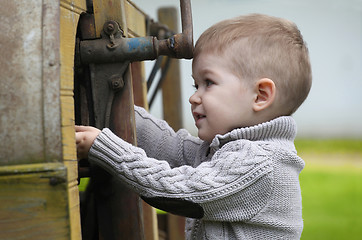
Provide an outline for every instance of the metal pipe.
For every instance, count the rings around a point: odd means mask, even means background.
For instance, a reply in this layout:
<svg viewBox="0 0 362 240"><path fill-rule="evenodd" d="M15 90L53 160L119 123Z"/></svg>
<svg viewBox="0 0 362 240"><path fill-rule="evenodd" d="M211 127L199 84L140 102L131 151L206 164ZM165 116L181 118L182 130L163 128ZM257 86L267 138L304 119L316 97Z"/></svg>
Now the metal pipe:
<svg viewBox="0 0 362 240"><path fill-rule="evenodd" d="M176 58L180 58L191 59L193 56L193 32L191 6L190 0L180 0L182 24L182 33L176 34L165 40L159 40L155 37L125 38L121 37L115 38L112 33L109 39L103 38L101 39L81 41L79 45L80 59L83 64L98 63L106 63L115 62L153 60L159 56L164 55ZM110 22L108 22L104 25L108 25L104 28L108 30Z"/></svg>
<svg viewBox="0 0 362 240"><path fill-rule="evenodd" d="M83 64L98 63L122 62L129 61L135 61L152 60L158 57L158 40L154 37L143 37L141 38L114 38L112 47L109 44L109 40L104 38L95 40L88 40L80 42L80 59Z"/></svg>
<svg viewBox="0 0 362 240"><path fill-rule="evenodd" d="M170 56L176 58L180 58L191 59L193 56L193 32L192 17L191 4L190 0L180 0L181 15L182 27L182 33L176 34L165 40L159 40L159 51L160 55L165 55Z"/></svg>

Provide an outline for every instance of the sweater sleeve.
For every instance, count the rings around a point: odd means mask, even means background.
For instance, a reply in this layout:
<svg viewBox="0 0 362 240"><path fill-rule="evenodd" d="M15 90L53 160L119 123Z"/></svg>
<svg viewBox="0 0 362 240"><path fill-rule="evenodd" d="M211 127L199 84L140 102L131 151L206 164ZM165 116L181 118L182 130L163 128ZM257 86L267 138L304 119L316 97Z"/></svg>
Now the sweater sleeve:
<svg viewBox="0 0 362 240"><path fill-rule="evenodd" d="M190 135L185 129L181 129L176 132L168 125L166 121L155 118L144 109L140 107L135 106L136 127L137 133L137 145L146 152L147 156L158 159L163 159L170 163L170 167L177 167L183 165L193 165L194 161L195 153L202 142L201 140Z"/></svg>
<svg viewBox="0 0 362 240"><path fill-rule="evenodd" d="M119 138L108 129L104 129L92 145L89 155L89 161L93 164L99 165L132 188L139 194L158 207L172 213L211 220L221 221L239 221L249 219L255 215L265 204L272 188L272 180L271 176L272 166L260 149L255 149L252 145L241 142L238 146L232 145L224 144L224 150L219 153L215 153L211 161L201 163L198 167L186 166L171 168L168 162L148 157L143 149L133 146ZM183 214L182 209L190 209L191 214ZM241 155L241 147L244 151Z"/></svg>

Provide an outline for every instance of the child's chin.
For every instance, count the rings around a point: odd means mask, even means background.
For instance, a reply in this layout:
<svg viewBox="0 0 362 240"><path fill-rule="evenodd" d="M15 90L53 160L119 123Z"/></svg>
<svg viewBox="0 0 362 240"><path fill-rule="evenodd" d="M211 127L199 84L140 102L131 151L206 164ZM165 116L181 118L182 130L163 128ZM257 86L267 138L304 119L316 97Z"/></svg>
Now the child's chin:
<svg viewBox="0 0 362 240"><path fill-rule="evenodd" d="M201 134L198 134L198 136L200 139L209 143L211 143L211 142L213 138L211 139L210 139L207 137Z"/></svg>

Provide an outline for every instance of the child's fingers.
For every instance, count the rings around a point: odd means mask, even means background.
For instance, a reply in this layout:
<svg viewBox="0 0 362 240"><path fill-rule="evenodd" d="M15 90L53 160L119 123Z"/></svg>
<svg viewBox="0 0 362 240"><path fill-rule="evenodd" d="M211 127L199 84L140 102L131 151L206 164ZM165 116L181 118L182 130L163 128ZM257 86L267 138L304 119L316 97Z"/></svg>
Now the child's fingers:
<svg viewBox="0 0 362 240"><path fill-rule="evenodd" d="M84 136L84 133L82 132L76 132L75 136L76 142L76 144L79 144L82 140Z"/></svg>
<svg viewBox="0 0 362 240"><path fill-rule="evenodd" d="M75 126L75 131L78 132L83 132L89 130L89 127L88 126L76 125Z"/></svg>

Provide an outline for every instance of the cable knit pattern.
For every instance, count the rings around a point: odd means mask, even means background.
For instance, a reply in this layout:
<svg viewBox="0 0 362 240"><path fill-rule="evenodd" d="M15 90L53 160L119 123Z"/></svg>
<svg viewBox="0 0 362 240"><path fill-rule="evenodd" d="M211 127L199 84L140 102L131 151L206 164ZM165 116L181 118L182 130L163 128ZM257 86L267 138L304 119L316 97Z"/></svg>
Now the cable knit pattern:
<svg viewBox="0 0 362 240"><path fill-rule="evenodd" d="M147 197L163 197L191 201L200 205L204 211L204 217L200 219L188 219L186 226L186 238L195 240L206 239L299 239L303 226L301 211L301 196L298 178L300 172L304 166L303 160L298 157L293 143L296 133L296 126L292 117L280 117L271 121L247 128L236 129L224 135L217 135L210 145L190 135L184 130L175 132L163 121L154 118L142 109L136 107L137 138L140 148L131 145L116 136L108 129L104 129L94 142L89 154L90 162L101 166L132 188L141 195Z"/></svg>

